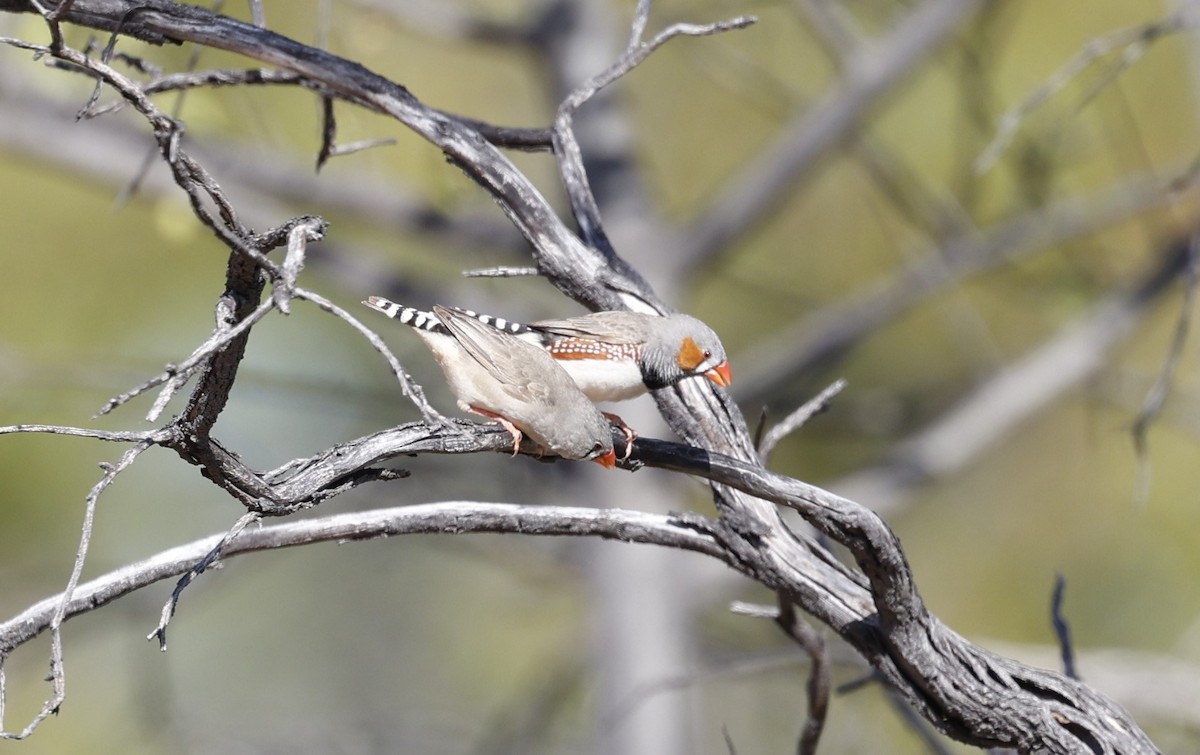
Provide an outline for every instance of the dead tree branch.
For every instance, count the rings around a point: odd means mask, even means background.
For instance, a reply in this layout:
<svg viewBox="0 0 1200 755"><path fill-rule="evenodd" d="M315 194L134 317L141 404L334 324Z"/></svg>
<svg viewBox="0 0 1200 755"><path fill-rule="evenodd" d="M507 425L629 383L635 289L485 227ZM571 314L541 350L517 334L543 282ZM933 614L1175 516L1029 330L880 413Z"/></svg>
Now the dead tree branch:
<svg viewBox="0 0 1200 755"><path fill-rule="evenodd" d="M402 506L366 512L354 512L244 530L223 549L222 559L260 551L330 542L357 541L408 534L465 533L479 532L592 537L663 545L692 551L723 559L722 550L708 537L672 517L615 509L600 510L559 506L532 506L472 501L453 501ZM14 650L49 629L57 611L62 607L63 621L95 610L138 589L187 574L225 535L216 535L164 551L79 585L69 596L65 593L44 598L16 616L0 624L0 659L9 656Z"/></svg>
<svg viewBox="0 0 1200 755"><path fill-rule="evenodd" d="M740 411L726 392L694 379L654 393L660 410L684 444L638 439L632 461L710 480L719 517L690 514L654 519L586 510L489 508L487 503L408 512L407 531L510 531L607 536L686 548L720 559L826 624L868 660L882 679L940 732L972 745L1054 753L1096 752L1149 753L1156 750L1126 712L1091 687L1052 672L1036 670L977 648L927 611L898 539L878 515L858 503L762 468ZM45 15L53 38L45 52L94 75L117 91L150 122L161 153L196 214L230 251L224 292L217 303L217 333L227 333L256 315L268 281L273 287L272 307L283 310L290 295L301 297L289 268L269 260L268 253L287 243L304 217L257 236L245 226L214 180L181 147L182 129L154 106L137 84L100 61L64 46L58 23L69 22L154 43L190 42L247 56L297 75L325 95L392 117L432 143L491 196L531 245L537 270L563 293L590 308L667 311L668 306L617 252L571 232L532 183L471 123L432 109L403 87L352 62L264 29L195 7L158 0L80 0L58 3L0 0L0 10ZM368 436L265 473L255 472L210 434L235 382L251 326L230 337L216 335L183 411L154 442L171 449L258 515L281 515L318 503L362 482L395 477L395 472L374 465L402 454L500 450L503 431L466 423L412 424ZM846 93L815 109L808 139L766 156L780 166L761 174L777 180L836 144L868 107L981 3L929 0L915 11L887 46L863 55L848 71ZM60 616L110 601L136 583L184 573L217 544L210 540L172 551L109 580L82 586L56 599ZM45 607L36 607L0 627L0 658L41 629ZM795 509L814 529L849 550L854 566L844 564L813 538L791 531L781 519L779 506ZM225 556L267 534L311 543L310 523L240 533L227 544ZM714 213L698 230L699 244L712 244L733 224L726 213ZM370 537L396 524L362 528L372 515L356 512L338 537ZM569 187L574 208L593 206L585 181ZM739 191L726 209L742 218L755 191ZM754 188L783 193L769 180ZM555 129L569 135L570 123L558 122Z"/></svg>

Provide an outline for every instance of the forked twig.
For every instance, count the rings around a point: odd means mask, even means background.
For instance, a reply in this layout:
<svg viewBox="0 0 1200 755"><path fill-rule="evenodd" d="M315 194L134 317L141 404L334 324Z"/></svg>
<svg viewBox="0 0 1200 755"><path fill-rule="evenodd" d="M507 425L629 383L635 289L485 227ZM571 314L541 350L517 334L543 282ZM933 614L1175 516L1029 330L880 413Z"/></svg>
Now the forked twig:
<svg viewBox="0 0 1200 755"><path fill-rule="evenodd" d="M146 421L155 421L172 398L204 364L205 360L226 346L233 340L251 328L274 308L274 301L265 301L248 317L231 327L223 327L224 318L218 317L218 324L210 337L193 351L191 355L178 365L168 365L164 371L128 391L113 397L99 409L96 416L103 416L140 395L160 385L164 385L146 416Z"/></svg>
<svg viewBox="0 0 1200 755"><path fill-rule="evenodd" d="M1094 98L1100 90L1144 55L1152 42L1166 35L1184 30L1188 25L1181 11L1177 11L1158 22L1124 28L1092 40L1057 70L1039 87L1002 115L997 125L995 135L975 160L973 167L977 175L988 171L1011 144L1023 121L1034 111L1066 87L1078 76L1096 61L1118 49L1125 48L1125 55L1107 71L1101 81L1091 87L1075 105L1076 109L1081 108Z"/></svg>
<svg viewBox="0 0 1200 755"><path fill-rule="evenodd" d="M61 627L67 616L86 561L94 526L95 512L99 497L119 474L130 466L142 452L155 444L150 438L144 438L123 453L117 464L101 463L104 475L91 489L85 499L85 508L79 544L72 569L65 588L58 598L47 627L51 634L50 664L52 692L51 697L45 701L41 709L20 732L9 732L3 729L3 720L0 716L0 739L26 739L48 717L58 711L66 696L66 682ZM7 691L0 678L0 713L3 709L3 700ZM0 667L7 656L7 652L0 652Z"/></svg>
<svg viewBox="0 0 1200 755"><path fill-rule="evenodd" d="M613 261L617 256L604 231L600 213L583 165L582 153L573 129L574 112L604 88L630 72L668 41L678 36L705 36L747 27L756 22L755 17L745 16L705 25L678 23L665 29L648 42L640 42L650 9L650 2L639 2L628 47L615 63L579 86L564 99L557 109L553 132L553 142L561 177L570 201L583 240ZM636 310L645 311L647 303L626 297L626 304ZM640 277L625 264L625 274Z"/></svg>

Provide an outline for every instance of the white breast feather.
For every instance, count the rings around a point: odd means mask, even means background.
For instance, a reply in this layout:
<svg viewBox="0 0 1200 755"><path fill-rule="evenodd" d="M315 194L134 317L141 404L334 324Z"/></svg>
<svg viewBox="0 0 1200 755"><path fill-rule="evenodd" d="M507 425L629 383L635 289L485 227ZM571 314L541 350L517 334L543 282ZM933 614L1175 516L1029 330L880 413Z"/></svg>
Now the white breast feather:
<svg viewBox="0 0 1200 755"><path fill-rule="evenodd" d="M416 330L417 334L427 345L444 373L451 391L458 400L459 408L466 413L472 404L484 406L491 405L496 399L494 382L457 343L452 337L447 334Z"/></svg>
<svg viewBox="0 0 1200 755"><path fill-rule="evenodd" d="M648 392L637 364L629 360L581 359L567 359L558 361L589 399L593 401L623 401Z"/></svg>

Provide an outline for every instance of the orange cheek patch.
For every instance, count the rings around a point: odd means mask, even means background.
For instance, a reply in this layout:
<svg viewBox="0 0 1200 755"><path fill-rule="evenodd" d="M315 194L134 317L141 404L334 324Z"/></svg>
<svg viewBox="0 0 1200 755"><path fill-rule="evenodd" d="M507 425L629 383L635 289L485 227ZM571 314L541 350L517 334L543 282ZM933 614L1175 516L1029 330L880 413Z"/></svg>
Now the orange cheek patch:
<svg viewBox="0 0 1200 755"><path fill-rule="evenodd" d="M685 337L683 343L677 356L677 364L684 372L693 372L703 361L705 357L703 350L689 337Z"/></svg>

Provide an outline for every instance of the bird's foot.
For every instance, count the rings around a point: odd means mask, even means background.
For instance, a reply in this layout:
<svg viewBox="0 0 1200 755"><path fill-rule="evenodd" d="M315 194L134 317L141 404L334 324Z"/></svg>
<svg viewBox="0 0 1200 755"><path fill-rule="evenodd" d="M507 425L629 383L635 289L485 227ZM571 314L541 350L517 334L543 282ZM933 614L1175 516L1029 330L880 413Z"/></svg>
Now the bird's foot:
<svg viewBox="0 0 1200 755"><path fill-rule="evenodd" d="M638 437L636 432L628 425L624 422L622 418L615 414L607 412L601 412L623 435L626 443L626 448L621 460L628 460L632 452L632 443Z"/></svg>

